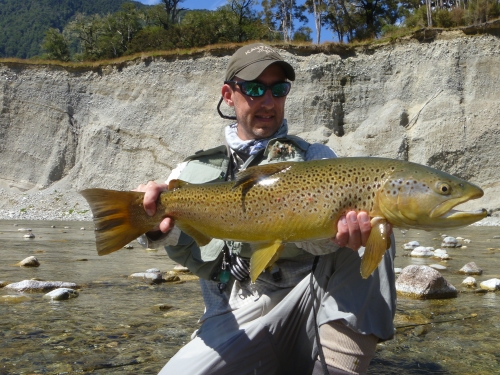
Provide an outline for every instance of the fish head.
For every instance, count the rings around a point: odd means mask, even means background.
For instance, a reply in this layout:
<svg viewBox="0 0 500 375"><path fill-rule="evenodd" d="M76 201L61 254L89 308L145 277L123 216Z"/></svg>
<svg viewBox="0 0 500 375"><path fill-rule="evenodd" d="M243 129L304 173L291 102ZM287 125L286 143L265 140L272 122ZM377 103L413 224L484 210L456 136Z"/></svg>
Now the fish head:
<svg viewBox="0 0 500 375"><path fill-rule="evenodd" d="M457 227L469 225L485 217L488 213L484 209L473 212L455 211L453 207L470 200L482 197L484 193L480 187L454 176L432 168L413 163L409 163L402 168L394 168L377 193L378 206L384 217L395 226L411 228L431 229Z"/></svg>

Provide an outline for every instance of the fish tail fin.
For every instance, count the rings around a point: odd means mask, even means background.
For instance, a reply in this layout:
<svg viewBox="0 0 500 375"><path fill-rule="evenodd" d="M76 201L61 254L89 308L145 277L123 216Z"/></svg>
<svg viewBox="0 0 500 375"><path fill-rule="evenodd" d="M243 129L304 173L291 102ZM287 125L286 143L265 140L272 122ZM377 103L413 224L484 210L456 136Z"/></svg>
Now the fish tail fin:
<svg viewBox="0 0 500 375"><path fill-rule="evenodd" d="M283 250L284 246L280 239L271 243L267 243L256 248L253 253L251 257L250 264L250 273L251 281L254 282L262 272L265 269L271 266L278 259L281 254Z"/></svg>
<svg viewBox="0 0 500 375"><path fill-rule="evenodd" d="M387 232L388 225L387 220L376 218L372 222L372 229L366 245L364 254L361 263L361 276L366 280L378 266L382 259L386 251L391 245L391 239Z"/></svg>
<svg viewBox="0 0 500 375"><path fill-rule="evenodd" d="M143 207L143 201L144 193L132 191L118 191L102 189L87 189L80 192L87 201L93 214L95 228L96 246L98 255L105 255L120 249L141 235L152 229L159 221L157 215L151 217L147 215Z"/></svg>

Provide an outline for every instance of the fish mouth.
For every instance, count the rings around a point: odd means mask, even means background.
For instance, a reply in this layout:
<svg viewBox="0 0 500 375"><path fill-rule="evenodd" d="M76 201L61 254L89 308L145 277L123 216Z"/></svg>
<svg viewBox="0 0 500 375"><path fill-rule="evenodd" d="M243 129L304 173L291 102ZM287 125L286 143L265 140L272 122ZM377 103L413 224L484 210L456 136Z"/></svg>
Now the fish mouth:
<svg viewBox="0 0 500 375"><path fill-rule="evenodd" d="M468 194L464 196L452 199L447 200L443 202L434 208L429 214L430 218L441 218L454 219L459 217L458 213L461 211L453 210L453 208L462 203L464 203L470 200L481 198L484 194L483 190L479 188L474 186L475 189ZM462 217L469 216L471 217L483 215L483 211L475 211L470 213L462 212Z"/></svg>
<svg viewBox="0 0 500 375"><path fill-rule="evenodd" d="M483 208L482 209L470 212L454 210L452 209L443 215L440 216L440 218L447 219L456 220L460 221L461 220L467 220L465 221L472 220L477 221L482 219L487 216L487 210Z"/></svg>

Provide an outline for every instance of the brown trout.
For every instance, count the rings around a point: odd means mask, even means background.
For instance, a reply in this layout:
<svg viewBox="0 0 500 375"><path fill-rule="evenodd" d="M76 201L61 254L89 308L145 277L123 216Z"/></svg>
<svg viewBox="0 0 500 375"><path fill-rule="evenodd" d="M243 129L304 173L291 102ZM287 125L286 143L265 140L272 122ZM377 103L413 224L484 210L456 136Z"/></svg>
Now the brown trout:
<svg viewBox="0 0 500 375"><path fill-rule="evenodd" d="M251 280L255 281L259 274L278 259L284 243L332 238L336 235L338 218L351 210L368 212L371 218L372 230L367 242L361 265L362 278L367 278L377 267L391 241L387 233L387 222L396 227L428 230L464 226L485 218L487 211L465 212L452 210L456 205L483 196L482 189L463 180L438 170L414 163L384 158L359 157L318 160L303 162L285 162L252 167L239 173L235 181L203 184L191 184L178 180L171 181L168 192L163 192L158 199L157 213L150 218L143 209L143 193L130 191L125 192L99 189L88 189L81 192L90 205L94 217L97 251L100 256L116 251L145 232L150 231L166 216L173 218L177 226L196 241L199 246L205 245L213 238L252 243L254 248L250 264Z"/></svg>

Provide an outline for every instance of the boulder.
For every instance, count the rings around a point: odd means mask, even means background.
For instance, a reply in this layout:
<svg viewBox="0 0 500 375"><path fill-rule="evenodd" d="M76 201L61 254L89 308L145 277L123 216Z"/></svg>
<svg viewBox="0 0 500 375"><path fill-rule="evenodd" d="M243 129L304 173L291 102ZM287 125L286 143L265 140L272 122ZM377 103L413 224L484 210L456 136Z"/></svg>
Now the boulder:
<svg viewBox="0 0 500 375"><path fill-rule="evenodd" d="M481 275L483 271L477 266L475 262L470 262L465 265L458 271L460 274L473 275Z"/></svg>
<svg viewBox="0 0 500 375"><path fill-rule="evenodd" d="M435 250L431 247L429 247L419 246L412 250L412 251L410 254L411 257L429 257L433 256L433 250Z"/></svg>
<svg viewBox="0 0 500 375"><path fill-rule="evenodd" d="M17 291L18 292L36 293L39 292L47 292L59 288L69 288L74 289L78 288L77 284L69 282L55 281L49 281L27 280L23 280L23 281L7 285L4 289Z"/></svg>
<svg viewBox="0 0 500 375"><path fill-rule="evenodd" d="M49 298L52 300L60 301L78 297L79 293L77 291L70 288L58 288L56 289L51 291L43 296L45 298Z"/></svg>
<svg viewBox="0 0 500 375"><path fill-rule="evenodd" d="M455 287L446 281L438 271L430 267L426 266L411 265L404 268L396 282L396 289L399 294L418 299L436 299L453 298L457 297L457 291Z"/></svg>
<svg viewBox="0 0 500 375"><path fill-rule="evenodd" d="M485 290L493 291L500 290L500 279L496 278L494 278L481 282L479 287Z"/></svg>
<svg viewBox="0 0 500 375"><path fill-rule="evenodd" d="M31 256L24 259L20 262L16 264L16 266L27 267L38 267L41 265L35 256Z"/></svg>

